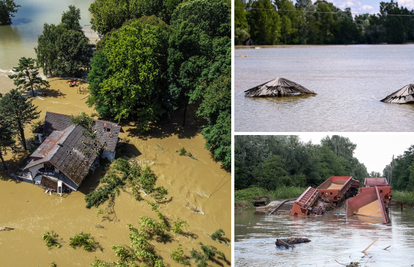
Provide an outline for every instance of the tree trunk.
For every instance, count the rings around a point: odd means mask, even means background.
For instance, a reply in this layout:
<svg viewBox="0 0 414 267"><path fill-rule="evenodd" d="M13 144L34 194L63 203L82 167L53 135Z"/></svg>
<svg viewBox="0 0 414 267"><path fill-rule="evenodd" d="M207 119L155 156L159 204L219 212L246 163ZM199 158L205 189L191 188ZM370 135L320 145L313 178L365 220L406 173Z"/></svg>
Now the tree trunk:
<svg viewBox="0 0 414 267"><path fill-rule="evenodd" d="M286 244L290 245L294 244L303 243L311 242L312 241L306 238L289 238L287 239L277 239L275 245L278 246L286 246Z"/></svg>
<svg viewBox="0 0 414 267"><path fill-rule="evenodd" d="M185 101L184 105L184 109L183 120L182 127L184 127L185 126L186 114L187 107L188 103L188 101Z"/></svg>
<svg viewBox="0 0 414 267"><path fill-rule="evenodd" d="M18 120L18 127L20 132L20 136L22 144L25 150L27 150L25 139L24 130L21 124L21 122L19 118Z"/></svg>
<svg viewBox="0 0 414 267"><path fill-rule="evenodd" d="M0 158L4 166L5 170L8 170L7 165L6 165L2 155L1 149L0 151Z"/></svg>

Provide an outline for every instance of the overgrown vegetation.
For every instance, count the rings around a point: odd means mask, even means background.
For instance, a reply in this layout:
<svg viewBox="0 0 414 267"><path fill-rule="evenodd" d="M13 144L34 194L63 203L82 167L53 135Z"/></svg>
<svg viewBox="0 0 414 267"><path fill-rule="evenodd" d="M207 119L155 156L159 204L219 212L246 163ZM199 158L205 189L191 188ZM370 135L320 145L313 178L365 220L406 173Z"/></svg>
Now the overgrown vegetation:
<svg viewBox="0 0 414 267"><path fill-rule="evenodd" d="M299 140L298 136L253 136L255 135L243 136L235 136L235 186L236 192L242 189L246 189L252 186L263 188L269 191L273 191L284 186L288 188L297 187L306 187L310 186L317 187L324 181L331 176L351 176L361 182L369 175L365 166L361 163L353 155L356 145L352 143L349 139L337 135L327 136L321 140L321 144L304 143ZM277 198L290 198L290 192L288 196L282 191L277 191L279 195Z"/></svg>
<svg viewBox="0 0 414 267"><path fill-rule="evenodd" d="M240 190L236 190L234 193L234 197L236 205L240 201L245 202L248 208L254 208L250 200L258 198L264 196L270 196L269 201L281 199L297 198L303 193L306 188L305 187L285 186L280 187L273 190L269 190L260 187L252 186L252 187Z"/></svg>
<svg viewBox="0 0 414 267"><path fill-rule="evenodd" d="M394 160L393 169L392 167L392 161L384 168L383 173L383 177L386 177L388 181L391 181L392 188L401 191L414 191L414 145L410 145L407 149L402 155L398 155ZM393 170L391 174L391 169Z"/></svg>
<svg viewBox="0 0 414 267"><path fill-rule="evenodd" d="M216 247L210 245L208 246L204 245L200 242L199 244L201 247L202 252L193 249L190 253L191 253L191 258L194 259L197 264L197 267L204 267L208 266L208 262L206 261L216 261L220 260L227 261L225 256L223 252L218 251ZM215 256L218 255L217 257Z"/></svg>
<svg viewBox="0 0 414 267"><path fill-rule="evenodd" d="M138 201L143 199L143 196L149 195L158 202L161 202L166 200L165 196L169 193L164 187L155 187L156 180L156 176L147 165L143 170L136 162L130 162L121 158L119 158L112 162L105 175L99 183L104 184L85 196L85 199L87 203L87 208L91 208L93 206L98 207L109 199L112 201L116 194L120 194L120 189L127 185L132 188L132 192Z"/></svg>
<svg viewBox="0 0 414 267"><path fill-rule="evenodd" d="M382 0L379 4L379 14L361 14L353 15L350 6L342 10L329 1L320 0L316 1L306 0L278 0L274 1L268 0L252 1L234 0L235 12L235 45L242 44L249 36L256 45L294 44L377 44L385 42L392 43L414 42L414 22L411 17L414 11L402 6L396 1L386 2Z"/></svg>
<svg viewBox="0 0 414 267"><path fill-rule="evenodd" d="M182 248L176 248L178 249L173 249L173 251L171 253L171 258L177 263L179 263L185 265L190 265L189 261L189 257L185 256Z"/></svg>
<svg viewBox="0 0 414 267"><path fill-rule="evenodd" d="M210 237L214 240L219 242L220 243L224 242L227 243L228 239L223 237L225 234L224 230L220 229L219 229L215 231Z"/></svg>
<svg viewBox="0 0 414 267"><path fill-rule="evenodd" d="M44 239L46 243L46 245L50 250L53 246L57 246L55 247L60 248L62 246L58 241L58 237L57 232L56 234L53 230L50 232L45 232L42 237L43 241Z"/></svg>
<svg viewBox="0 0 414 267"><path fill-rule="evenodd" d="M201 132L206 141L206 149L229 170L231 155L231 44L230 1L206 0L184 1L180 0L166 1L153 0L149 1L131 1L97 0L90 7L92 28L104 35L91 62L91 70L88 75L89 89L91 94L87 101L90 106L94 106L101 117L136 121L139 129L144 131L149 129L151 123L158 122L164 117L170 117L173 110L179 110L182 115L182 126L186 125L187 109L189 105L195 106L199 117L206 120Z"/></svg>
<svg viewBox="0 0 414 267"><path fill-rule="evenodd" d="M401 191L393 190L393 195L392 193L393 200L397 201L402 202L409 205L414 205L414 193L413 191L409 192L405 191Z"/></svg>
<svg viewBox="0 0 414 267"><path fill-rule="evenodd" d="M81 233L74 236L75 237L70 238L70 242L69 244L72 248L77 249L75 248L80 247L87 251L91 252L96 250L99 246L98 244L91 235L91 234L81 232Z"/></svg>

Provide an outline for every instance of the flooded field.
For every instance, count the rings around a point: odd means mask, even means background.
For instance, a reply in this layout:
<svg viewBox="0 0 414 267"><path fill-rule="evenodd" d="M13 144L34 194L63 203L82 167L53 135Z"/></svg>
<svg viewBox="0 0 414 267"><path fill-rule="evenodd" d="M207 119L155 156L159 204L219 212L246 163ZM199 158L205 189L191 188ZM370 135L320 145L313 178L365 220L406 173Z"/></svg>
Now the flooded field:
<svg viewBox="0 0 414 267"><path fill-rule="evenodd" d="M414 262L414 256L412 252L414 248L414 211L410 208L405 208L402 213L399 209L390 209L390 223L386 225L381 224L382 220L363 216L355 216L346 220L344 211L334 211L322 216L292 217L288 215L266 215L262 213L235 213L235 266L343 266L352 262L359 262L361 266L412 266ZM291 237L301 237L310 239L311 243L298 244L292 249L278 249L274 244L277 238L289 238ZM374 241L379 238L366 252L361 253Z"/></svg>
<svg viewBox="0 0 414 267"><path fill-rule="evenodd" d="M112 245L129 245L127 223L138 227L139 216L148 216L157 220L157 215L145 201L137 202L129 190L121 190L115 201L115 213L105 220L101 215L97 216L98 208L87 209L84 198L87 193L96 188L98 181L105 173L99 169L93 174L88 176L82 184L79 191L63 196L45 194L44 189L24 182L20 183L10 180L5 172L0 173L0 228L9 227L16 228L12 231L0 231L0 252L1 266L49 266L53 261L59 266L88 266L96 258L106 261L118 260L111 248ZM210 153L204 148L205 142L202 136L198 134L200 125L194 120L189 119L186 129L178 128L174 121L161 129L155 129L144 136L137 133L133 125L123 125L124 132L119 135L123 141L130 140L123 152L124 156L132 157L144 166L148 164L158 177L157 186L164 186L168 191L168 197L172 198L170 202L160 205L160 211L172 221L178 218L187 221L189 225L183 229L188 235L173 235L171 242L161 243L150 241L155 247L156 253L163 258L167 266L178 265L170 258L171 251L181 246L186 256L190 256L191 249L201 250L199 243L215 246L218 250L224 252L228 260L231 258L231 247L212 240L208 235L219 229L224 229L227 238L231 239L231 175L222 169L221 165L212 160ZM42 110L41 117L43 121L46 110L66 114L77 114L83 111L90 114L94 111L83 102L85 95L77 94L76 89L68 86L66 80L53 79L48 96L34 99L34 103ZM69 238L81 232L91 234L103 249L95 252L87 252L79 248L75 250L69 246ZM55 230L63 241L62 248L53 248L49 251L42 239L43 232ZM26 155L17 153L13 154L9 152L6 157L14 168L18 158ZM181 156L176 151L183 147L197 159ZM229 266L230 262L221 261L217 263L208 261L211 266ZM57 97L57 89L65 93L65 98ZM28 128L25 133L29 136L30 132ZM194 212L198 210L205 215ZM99 208L106 208L105 204Z"/></svg>

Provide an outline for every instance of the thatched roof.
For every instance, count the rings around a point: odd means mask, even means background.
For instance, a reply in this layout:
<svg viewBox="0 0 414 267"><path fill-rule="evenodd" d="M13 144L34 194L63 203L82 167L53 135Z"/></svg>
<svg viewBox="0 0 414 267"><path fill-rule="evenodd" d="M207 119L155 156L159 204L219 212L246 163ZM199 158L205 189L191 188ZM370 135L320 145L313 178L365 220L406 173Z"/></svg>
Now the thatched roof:
<svg viewBox="0 0 414 267"><path fill-rule="evenodd" d="M389 95L380 101L387 103L394 103L398 104L409 103L414 103L414 84L409 84L395 92Z"/></svg>
<svg viewBox="0 0 414 267"><path fill-rule="evenodd" d="M316 93L306 88L301 85L284 78L276 78L245 91L245 96L252 97L263 97L286 96L293 96L303 94L316 94Z"/></svg>

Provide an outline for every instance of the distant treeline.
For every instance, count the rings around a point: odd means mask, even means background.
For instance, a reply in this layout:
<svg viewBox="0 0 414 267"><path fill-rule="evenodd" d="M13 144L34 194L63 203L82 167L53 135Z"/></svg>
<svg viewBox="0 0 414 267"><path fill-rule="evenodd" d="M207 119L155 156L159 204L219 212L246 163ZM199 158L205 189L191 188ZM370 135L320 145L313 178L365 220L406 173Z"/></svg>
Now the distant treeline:
<svg viewBox="0 0 414 267"><path fill-rule="evenodd" d="M274 190L279 187L286 186L290 186L305 187L310 186L317 187L324 181L331 176L351 176L363 183L365 177L369 177L366 167L356 159L353 155L356 145L350 142L348 138L335 135L331 137L327 136L321 140L321 144L315 145L311 143L305 143L300 140L298 136L245 136L235 135L235 150L234 154L235 162L235 189L239 190L254 186L262 187L268 190Z"/></svg>
<svg viewBox="0 0 414 267"><path fill-rule="evenodd" d="M414 190L414 145L411 145L404 153L403 155L400 155L395 158L393 167L392 172L392 183L393 189L404 191L410 191ZM384 168L383 173L384 177L387 177L387 181L391 179L391 172L392 160L389 165Z"/></svg>
<svg viewBox="0 0 414 267"><path fill-rule="evenodd" d="M255 45L298 44L375 44L382 43L399 44L414 41L414 11L403 7L399 7L397 2L380 2L380 12L374 15L368 14L352 15L351 8L340 9L330 2L323 0L318 0L314 3L310 0L296 0L296 4L289 0L248 0L235 0L235 44L240 45L244 40L251 38Z"/></svg>

